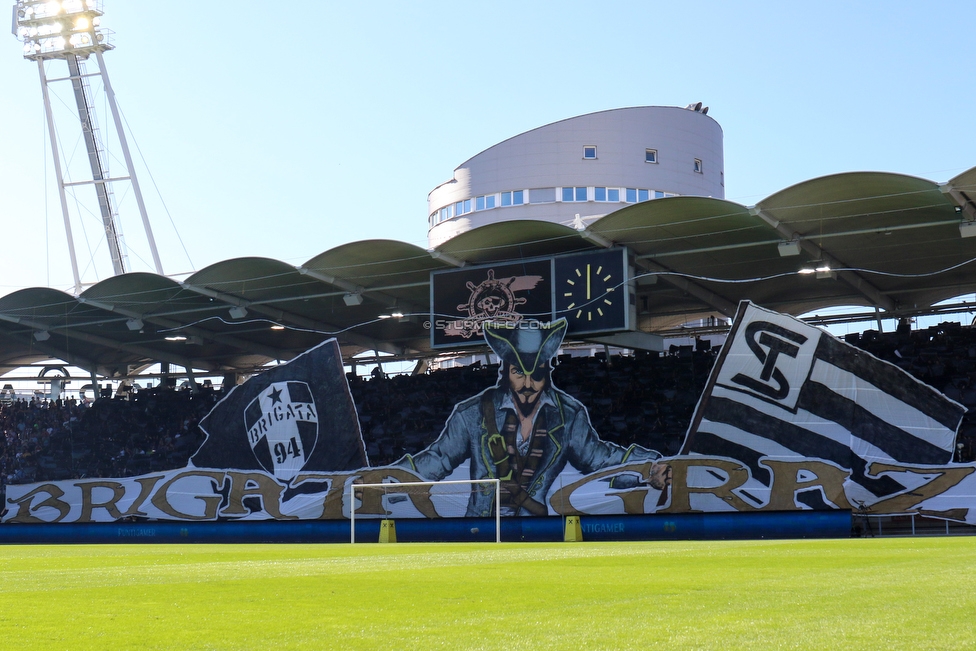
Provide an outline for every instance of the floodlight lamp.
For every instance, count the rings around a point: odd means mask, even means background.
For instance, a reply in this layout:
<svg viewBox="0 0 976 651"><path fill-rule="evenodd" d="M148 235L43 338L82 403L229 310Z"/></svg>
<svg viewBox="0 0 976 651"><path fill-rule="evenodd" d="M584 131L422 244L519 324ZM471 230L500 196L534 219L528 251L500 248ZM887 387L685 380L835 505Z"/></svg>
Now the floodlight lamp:
<svg viewBox="0 0 976 651"><path fill-rule="evenodd" d="M390 316L393 318L403 318L404 314L400 312L393 312Z"/></svg>
<svg viewBox="0 0 976 651"><path fill-rule="evenodd" d="M831 269L828 262L821 260L817 260L811 262L806 266L798 271L799 274L807 275L816 273L820 278L822 274L831 274Z"/></svg>
<svg viewBox="0 0 976 651"><path fill-rule="evenodd" d="M245 307L239 306L235 306L229 309L230 316L234 319L241 319L247 316L247 311Z"/></svg>
<svg viewBox="0 0 976 651"><path fill-rule="evenodd" d="M778 244L778 252L781 257L786 257L795 256L800 254L800 246L798 241L792 240L794 241L783 241Z"/></svg>
<svg viewBox="0 0 976 651"><path fill-rule="evenodd" d="M275 324L270 327L271 330L280 331L285 330L285 326L279 324Z"/></svg>
<svg viewBox="0 0 976 651"><path fill-rule="evenodd" d="M126 321L126 327L131 331L135 331L142 330L144 326L144 322L138 318L131 318Z"/></svg>
<svg viewBox="0 0 976 651"><path fill-rule="evenodd" d="M170 336L166 336L164 340L174 342L179 342L186 341L187 337L180 335L172 335Z"/></svg>
<svg viewBox="0 0 976 651"><path fill-rule="evenodd" d="M357 306L363 304L363 298L362 294L357 292L358 293L348 293L343 296L343 300L346 306Z"/></svg>
<svg viewBox="0 0 976 651"><path fill-rule="evenodd" d="M76 19L73 28L76 31L83 31L89 29L91 26L91 22L86 16L81 16Z"/></svg>

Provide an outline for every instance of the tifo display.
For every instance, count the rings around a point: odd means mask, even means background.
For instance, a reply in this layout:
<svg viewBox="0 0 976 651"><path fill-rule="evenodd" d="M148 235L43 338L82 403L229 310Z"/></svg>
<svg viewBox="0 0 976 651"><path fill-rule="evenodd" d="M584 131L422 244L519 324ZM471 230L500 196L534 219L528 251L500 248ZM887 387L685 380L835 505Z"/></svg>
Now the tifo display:
<svg viewBox="0 0 976 651"><path fill-rule="evenodd" d="M122 465L102 466L100 476L17 477L6 488L3 523L88 522L153 519L178 521L348 519L355 503L355 518L432 518L456 516L521 516L848 509L870 508L873 513L921 513L976 523L976 464L960 462L957 436L966 408L894 365L807 324L745 302L740 306L734 325L707 378L700 376L697 406L687 416L684 440L626 430L629 415L620 397L635 393L613 382L602 385L611 408L594 418L583 402L557 384L560 366L552 364L566 330L566 321L484 324L484 338L500 362L494 385L455 401L438 437L379 465L370 465L360 423L367 423L373 453L387 453L375 438L380 413L359 412L333 339L228 391L199 422L206 437L184 464L165 467ZM498 480L498 489L467 490L463 508L445 501L437 480ZM386 484L382 499L365 499L355 484ZM468 369L467 373L486 383L492 374ZM190 421L184 420L186 440L192 440ZM7 446L21 437L8 431ZM672 389L669 400L681 403ZM672 386L682 384L674 372Z"/></svg>

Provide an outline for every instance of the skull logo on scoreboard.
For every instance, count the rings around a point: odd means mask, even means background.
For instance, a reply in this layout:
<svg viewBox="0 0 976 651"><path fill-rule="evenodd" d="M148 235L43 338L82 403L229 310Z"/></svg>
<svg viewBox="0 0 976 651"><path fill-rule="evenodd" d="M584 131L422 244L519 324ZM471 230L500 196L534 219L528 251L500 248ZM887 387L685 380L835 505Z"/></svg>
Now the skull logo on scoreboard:
<svg viewBox="0 0 976 651"><path fill-rule="evenodd" d="M272 383L250 402L244 412L245 426L251 448L260 465L279 480L290 481L303 467L316 445L318 436L318 422L317 409L309 387L305 382L289 381Z"/></svg>

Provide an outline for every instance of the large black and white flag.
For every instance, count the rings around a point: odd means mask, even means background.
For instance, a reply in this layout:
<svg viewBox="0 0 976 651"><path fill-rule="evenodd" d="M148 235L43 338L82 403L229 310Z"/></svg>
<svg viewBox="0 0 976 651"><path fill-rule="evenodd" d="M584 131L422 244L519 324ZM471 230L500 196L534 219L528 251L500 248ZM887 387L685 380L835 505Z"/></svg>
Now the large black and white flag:
<svg viewBox="0 0 976 651"><path fill-rule="evenodd" d="M730 335L713 369L690 426L682 453L732 458L750 467L754 479L767 488L772 480L769 469L759 462L764 459L788 461L820 458L848 471L853 489L868 501L901 491L907 488L888 475L871 476L866 470L872 462L914 465L942 465L951 462L957 433L965 408L897 367L796 319L743 302L739 306Z"/></svg>
<svg viewBox="0 0 976 651"><path fill-rule="evenodd" d="M347 382L338 345L335 339L330 339L300 355L287 363L268 370L233 388L199 424L208 437L191 459L191 463L197 468L228 468L250 470L263 470L287 484L302 470L333 471L352 470L369 466L356 410Z"/></svg>

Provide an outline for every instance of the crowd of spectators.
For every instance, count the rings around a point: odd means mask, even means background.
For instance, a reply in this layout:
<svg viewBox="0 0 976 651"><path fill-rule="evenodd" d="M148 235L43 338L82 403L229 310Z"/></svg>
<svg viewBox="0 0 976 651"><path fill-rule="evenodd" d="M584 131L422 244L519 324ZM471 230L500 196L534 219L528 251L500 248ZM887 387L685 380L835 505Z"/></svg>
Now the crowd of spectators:
<svg viewBox="0 0 976 651"><path fill-rule="evenodd" d="M0 495L5 485L88 477L124 477L183 467L205 438L198 424L222 395L207 386L197 391L160 388L95 401L59 400L13 400L0 405ZM674 347L667 353L584 357L560 356L552 374L553 384L586 404L593 425L602 438L626 446L634 443L671 455L677 454L717 353L706 345ZM497 383L499 366L478 364L420 374L350 378L350 386L358 411L370 464L377 467L424 448L438 436L455 404ZM898 366L970 409L959 432L956 461L976 461L976 328L947 323L914 332L904 323L893 333L870 331L845 337L848 342Z"/></svg>
<svg viewBox="0 0 976 651"><path fill-rule="evenodd" d="M102 398L92 402L74 400L19 399L0 404L0 488L14 484L77 478L134 476L158 470L183 467L204 439L197 422L215 405L218 394L209 388L196 392L153 389L131 394L127 399Z"/></svg>

